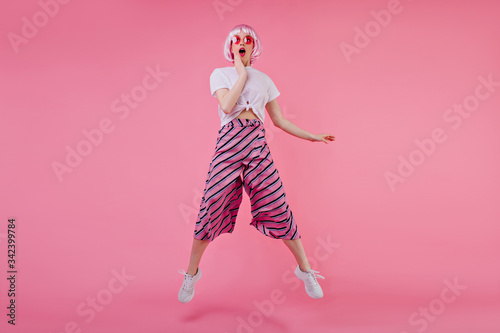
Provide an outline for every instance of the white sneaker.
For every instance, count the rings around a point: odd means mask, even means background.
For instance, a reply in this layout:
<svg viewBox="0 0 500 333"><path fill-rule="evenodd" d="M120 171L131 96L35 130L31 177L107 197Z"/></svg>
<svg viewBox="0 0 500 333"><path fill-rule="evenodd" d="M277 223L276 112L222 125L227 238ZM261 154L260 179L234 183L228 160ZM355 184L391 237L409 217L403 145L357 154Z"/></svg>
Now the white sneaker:
<svg viewBox="0 0 500 333"><path fill-rule="evenodd" d="M313 298L318 299L323 297L323 293L322 289L317 280L317 276L319 278L325 279L322 275L317 275L314 273L320 273L311 269L306 272L303 272L298 265L295 271L295 275L300 279L304 281L306 291L309 296Z"/></svg>
<svg viewBox="0 0 500 333"><path fill-rule="evenodd" d="M182 285L179 291L178 296L179 301L183 303L186 303L192 300L195 290L194 286L197 281L201 278L202 273L200 269L198 268L197 272L194 276L186 273L182 268L178 272L183 275L184 275L184 280Z"/></svg>

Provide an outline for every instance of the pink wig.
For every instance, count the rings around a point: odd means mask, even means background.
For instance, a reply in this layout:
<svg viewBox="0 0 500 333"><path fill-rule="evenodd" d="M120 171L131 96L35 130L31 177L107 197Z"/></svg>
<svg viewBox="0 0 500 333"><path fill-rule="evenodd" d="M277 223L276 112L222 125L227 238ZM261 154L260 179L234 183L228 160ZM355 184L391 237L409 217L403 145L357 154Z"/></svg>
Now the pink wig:
<svg viewBox="0 0 500 333"><path fill-rule="evenodd" d="M224 46L224 55L227 60L234 63L234 56L231 52L232 42L232 37L242 31L247 34L249 34L253 38L254 42L253 48L252 52L250 56L250 65L252 65L260 58L262 51L262 47L260 39L254 29L248 25L244 24L241 24L234 27L229 33L226 39Z"/></svg>

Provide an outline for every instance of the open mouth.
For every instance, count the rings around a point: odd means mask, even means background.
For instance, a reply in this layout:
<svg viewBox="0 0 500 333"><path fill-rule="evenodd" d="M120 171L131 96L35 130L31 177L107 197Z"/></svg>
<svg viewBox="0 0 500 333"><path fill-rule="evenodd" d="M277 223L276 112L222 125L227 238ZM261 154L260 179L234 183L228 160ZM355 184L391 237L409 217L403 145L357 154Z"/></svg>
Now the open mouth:
<svg viewBox="0 0 500 333"><path fill-rule="evenodd" d="M241 56L244 56L246 52L244 48L240 48L239 53Z"/></svg>

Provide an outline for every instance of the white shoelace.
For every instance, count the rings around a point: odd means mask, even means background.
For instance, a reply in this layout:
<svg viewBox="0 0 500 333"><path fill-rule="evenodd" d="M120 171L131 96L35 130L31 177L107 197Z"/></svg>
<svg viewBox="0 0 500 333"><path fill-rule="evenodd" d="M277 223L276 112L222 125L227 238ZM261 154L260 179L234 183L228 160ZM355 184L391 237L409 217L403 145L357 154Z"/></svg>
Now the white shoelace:
<svg viewBox="0 0 500 333"><path fill-rule="evenodd" d="M179 269L179 273L185 276L182 288L185 292L190 292L188 291L192 288L193 276L189 274L182 269Z"/></svg>
<svg viewBox="0 0 500 333"><path fill-rule="evenodd" d="M319 285L317 278L325 279L326 278L320 275L315 273L319 273L319 271L316 271L311 269L308 271L304 273L307 273L310 281L312 281L313 285Z"/></svg>

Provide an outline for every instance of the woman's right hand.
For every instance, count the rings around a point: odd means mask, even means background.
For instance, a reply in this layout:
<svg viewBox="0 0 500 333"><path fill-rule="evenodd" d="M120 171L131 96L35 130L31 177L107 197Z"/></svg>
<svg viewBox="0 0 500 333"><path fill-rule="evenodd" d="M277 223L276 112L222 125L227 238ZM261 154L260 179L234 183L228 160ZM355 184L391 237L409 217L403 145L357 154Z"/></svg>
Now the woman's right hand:
<svg viewBox="0 0 500 333"><path fill-rule="evenodd" d="M234 53L234 62L236 70L240 77L245 76L243 77L247 77L248 74L246 69L241 60L241 56L240 56L239 52L235 52L237 53Z"/></svg>

